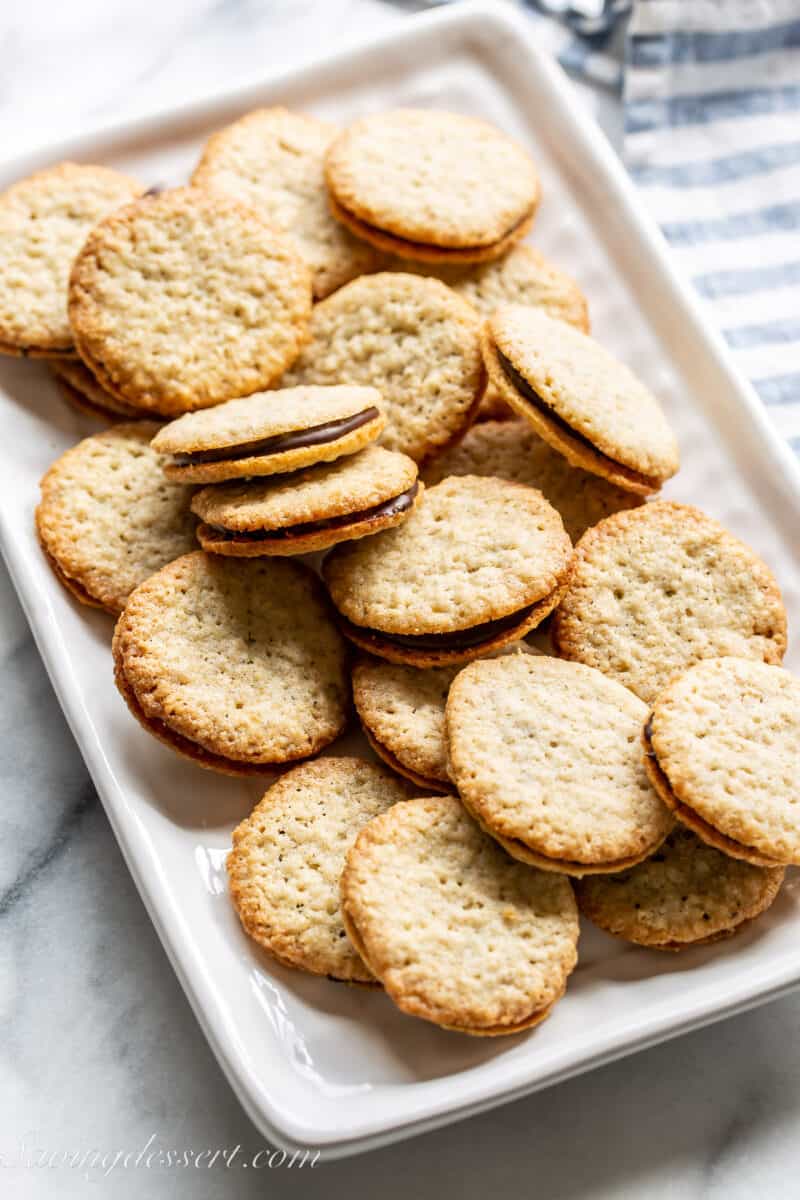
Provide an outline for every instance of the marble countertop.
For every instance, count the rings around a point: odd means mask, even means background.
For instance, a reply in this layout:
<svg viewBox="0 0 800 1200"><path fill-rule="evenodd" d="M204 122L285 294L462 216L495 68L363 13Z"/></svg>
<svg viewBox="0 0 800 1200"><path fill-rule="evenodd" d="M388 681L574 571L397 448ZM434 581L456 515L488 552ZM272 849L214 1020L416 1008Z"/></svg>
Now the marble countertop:
<svg viewBox="0 0 800 1200"><path fill-rule="evenodd" d="M243 1168L264 1143L237 1103L203 1038L145 913L58 706L7 577L0 566L0 776L3 786L0 851L0 1195L26 1197L191 1197L324 1197L380 1194L384 1200L437 1197L456 1179L463 1200L534 1195L542 1200L604 1198L795 1197L798 1193L800 1094L800 993L469 1121L366 1156L302 1171ZM7 0L0 11L0 145L5 156L98 122L197 95L311 54L315 49L407 16L368 0ZM212 1168L161 1167L111 1168L116 1152L139 1154L149 1146L238 1151L228 1169L220 1155ZM612 135L618 119L612 101L589 98ZM95 1150L97 1166L58 1165L74 1151L88 1164Z"/></svg>

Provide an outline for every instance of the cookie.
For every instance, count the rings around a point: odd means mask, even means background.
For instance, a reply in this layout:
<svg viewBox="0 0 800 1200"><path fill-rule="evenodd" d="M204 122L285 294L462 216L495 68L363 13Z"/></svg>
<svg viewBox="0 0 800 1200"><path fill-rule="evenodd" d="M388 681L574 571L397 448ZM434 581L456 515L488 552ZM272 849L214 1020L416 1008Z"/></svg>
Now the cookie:
<svg viewBox="0 0 800 1200"><path fill-rule="evenodd" d="M759 866L800 865L800 680L779 667L743 658L723 657L701 661L671 681L655 700L643 734L647 772L670 810L705 842L731 856Z"/></svg>
<svg viewBox="0 0 800 1200"><path fill-rule="evenodd" d="M212 409L185 414L163 428L154 440L154 450L165 456L164 469L167 478L187 482L206 483L284 473L351 454L378 438L385 425L380 394L373 388L343 385L328 387L307 386L260 393L229 401Z"/></svg>
<svg viewBox="0 0 800 1200"><path fill-rule="evenodd" d="M436 459L424 472L426 483L434 484L448 476L466 475L495 476L538 488L560 514L569 535L575 541L591 526L610 514L642 503L642 498L586 471L571 467L565 458L543 441L527 423L515 420L483 422L472 427L460 443Z"/></svg>
<svg viewBox="0 0 800 1200"><path fill-rule="evenodd" d="M104 390L85 365L78 359L51 359L47 364L58 383L61 393L71 406L88 415L110 422L139 419L142 415L140 411L126 404Z"/></svg>
<svg viewBox="0 0 800 1200"><path fill-rule="evenodd" d="M293 361L307 337L311 302L310 273L291 242L271 228L265 217L237 201L198 188L163 191L126 207L96 225L75 261L69 284L69 317L78 352L104 389L139 409L175 416L268 388Z"/></svg>
<svg viewBox="0 0 800 1200"><path fill-rule="evenodd" d="M397 525L407 519L422 497L423 485L418 483L416 464L406 456L371 445L359 453L272 479L214 485L203 489L193 497L192 509L202 520L197 532L199 541L206 551L229 556L292 555L323 550L340 542L362 538Z"/></svg>
<svg viewBox="0 0 800 1200"><path fill-rule="evenodd" d="M414 264L401 259L390 269L411 270L437 277L468 301L482 317L489 318L502 304L520 304L536 307L555 319L565 321L585 333L589 332L588 302L574 279L550 262L528 243L515 245L504 257L491 262L471 265L443 264Z"/></svg>
<svg viewBox="0 0 800 1200"><path fill-rule="evenodd" d="M372 984L376 982L345 934L339 903L339 882L348 849L366 823L409 795L403 783L380 767L356 758L323 758L292 768L271 786L250 816L235 829L227 866L231 897L245 932L283 965L346 982Z"/></svg>
<svg viewBox="0 0 800 1200"><path fill-rule="evenodd" d="M517 864L479 830L455 797L410 799L368 822L349 851L341 881L341 912L350 939L395 1004L404 1012L459 1032L487 1036L518 1033L544 1020L563 993L577 958L578 918L572 889L567 878Z"/></svg>
<svg viewBox="0 0 800 1200"><path fill-rule="evenodd" d="M620 487L642 495L654 494L679 469L678 445L657 400L632 372L592 339L562 321L556 321L540 309L517 305L503 305L486 321L482 337L483 353L490 379L507 403L571 464L605 478Z"/></svg>
<svg viewBox="0 0 800 1200"><path fill-rule="evenodd" d="M295 562L233 561L195 551L167 565L134 591L117 623L113 644L116 683L134 715L147 730L179 752L207 767L232 774L247 773L312 756L334 740L343 730L348 715L350 698L345 644L336 629L318 578L307 566Z"/></svg>
<svg viewBox="0 0 800 1200"><path fill-rule="evenodd" d="M430 792L445 793L455 790L448 772L445 724L445 707L451 683L461 669L461 665L424 669L384 661L362 654L353 669L352 682L354 702L366 737L373 750L394 770ZM501 649L498 653L538 653L534 648L521 641Z"/></svg>
<svg viewBox="0 0 800 1200"><path fill-rule="evenodd" d="M359 542L339 546L324 560L323 573L345 633L359 647L391 661L426 667L466 662L523 636L551 612L563 593L573 551L559 515L537 490L499 479L465 476L447 479L426 491L422 505L400 526Z"/></svg>
<svg viewBox="0 0 800 1200"><path fill-rule="evenodd" d="M311 271L314 296L322 299L346 282L377 267L380 257L371 246L349 233L330 213L323 169L325 153L339 131L335 126L306 114L292 113L280 107L252 111L210 137L192 176L192 184L237 198L263 214L275 228L291 236Z"/></svg>
<svg viewBox="0 0 800 1200"><path fill-rule="evenodd" d="M569 584L552 626L554 646L562 657L584 662L617 679L649 704L673 676L701 659L728 655L780 663L786 648L786 616L777 582L766 565L747 547L706 514L688 505L660 501L610 516L585 533L578 543Z"/></svg>
<svg viewBox="0 0 800 1200"><path fill-rule="evenodd" d="M355 122L335 139L327 152L325 170L333 212L351 231L377 248L406 258L439 262L478 262L499 257L527 233L539 202L540 187L536 169L523 149L491 125L468 116L435 110L400 109L369 115Z"/></svg>
<svg viewBox="0 0 800 1200"><path fill-rule="evenodd" d="M637 944L663 951L677 951L722 940L734 934L769 907L777 896L784 877L784 869L759 867L734 859L706 844L687 829L677 825L652 857L621 874L589 877L576 882L575 889L580 912L608 933Z"/></svg>
<svg viewBox="0 0 800 1200"><path fill-rule="evenodd" d="M619 871L644 859L658 847L673 826L671 814L649 782L642 759L639 735L648 710L642 701L616 682L583 665L535 655L507 657L472 663L453 681L447 702L446 719L450 774L467 809L513 857L542 868L578 876Z"/></svg>
<svg viewBox="0 0 800 1200"><path fill-rule="evenodd" d="M503 399L496 387L492 383L488 382L480 403L475 414L475 422L479 423L487 421L517 421L518 425L522 423L515 413Z"/></svg>
<svg viewBox="0 0 800 1200"><path fill-rule="evenodd" d="M86 438L64 453L49 469L41 481L41 499L36 511L36 526L40 543L59 580L82 602L118 614L136 587L165 564L195 547L195 521L190 510L191 490L164 480L158 458L148 444L159 426L145 421L120 425Z"/></svg>
<svg viewBox="0 0 800 1200"><path fill-rule="evenodd" d="M382 408L388 423L381 442L388 448L405 453L417 461L429 458L457 439L470 424L484 388L485 376L480 352L479 325L473 309L439 281L408 274L380 273L355 280L313 308L310 342L281 386L351 384L376 387L382 396Z"/></svg>
<svg viewBox="0 0 800 1200"><path fill-rule="evenodd" d="M140 195L144 189L137 181L106 167L63 162L19 181L0 195L0 353L46 357L74 354L73 336L67 317L67 286L71 267L89 232L101 218Z"/></svg>

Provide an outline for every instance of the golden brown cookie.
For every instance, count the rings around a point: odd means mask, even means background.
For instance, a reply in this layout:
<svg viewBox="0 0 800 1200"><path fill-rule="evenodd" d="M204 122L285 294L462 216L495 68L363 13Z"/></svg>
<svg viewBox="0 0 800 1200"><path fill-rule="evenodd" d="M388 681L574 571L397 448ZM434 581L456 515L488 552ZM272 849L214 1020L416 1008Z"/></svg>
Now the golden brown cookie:
<svg viewBox="0 0 800 1200"><path fill-rule="evenodd" d="M140 411L126 404L105 391L82 361L76 358L49 359L48 366L58 382L61 393L70 405L83 413L111 423L123 420L139 420L143 415Z"/></svg>
<svg viewBox="0 0 800 1200"><path fill-rule="evenodd" d="M485 323L481 342L489 378L509 405L574 466L601 476L620 487L642 495L654 494L678 470L679 460L677 443L656 398L628 369L591 338L562 321L555 320L540 309L518 305L502 305Z"/></svg>
<svg viewBox="0 0 800 1200"><path fill-rule="evenodd" d="M110 216L95 227L74 263L69 286L69 318L78 352L105 389L137 408L174 416L268 388L292 362L307 338L311 301L310 274L291 241L271 227L264 217L236 200L193 187L152 194Z"/></svg>
<svg viewBox="0 0 800 1200"><path fill-rule="evenodd" d="M163 566L195 546L195 521L190 510L191 490L164 480L158 460L148 443L159 427L149 422L117 425L106 431L86 438L64 453L49 469L41 481L41 499L36 511L36 526L40 543L57 576L82 602L117 614L123 609L132 590Z"/></svg>
<svg viewBox="0 0 800 1200"><path fill-rule="evenodd" d="M173 561L135 590L117 624L113 645L117 685L134 715L150 733L199 764L231 774L249 773L311 756L333 741L345 727L350 700L345 646L332 621L318 578L309 568L297 562L216 558L198 551Z"/></svg>
<svg viewBox="0 0 800 1200"><path fill-rule="evenodd" d="M675 674L701 659L729 654L779 664L786 649L786 616L777 583L769 569L755 553L699 509L672 502L659 501L610 516L591 529L579 541L567 591L552 624L554 646L562 657L584 662L617 679L649 704Z"/></svg>
<svg viewBox="0 0 800 1200"><path fill-rule="evenodd" d="M509 1035L529 1028L546 1018L563 992L577 958L578 922L573 893L567 878L517 864L479 830L455 797L411 799L368 822L349 851L341 882L341 910L348 936L396 1005L406 1013L454 1030L479 1036Z"/></svg>
<svg viewBox="0 0 800 1200"><path fill-rule="evenodd" d="M524 150L494 127L474 118L436 110L401 109L369 115L355 122L332 143L326 157L326 177L331 196L332 211L351 231L376 247L405 258L438 262L477 262L498 257L523 237L529 228L539 200L540 188L536 169Z"/></svg>
<svg viewBox="0 0 800 1200"><path fill-rule="evenodd" d="M537 490L503 480L466 476L450 478L427 490L419 507L400 527L337 548L324 560L323 573L346 636L361 648L391 661L426 667L466 662L519 638L542 621L557 604L565 586L573 551L559 515Z"/></svg>
<svg viewBox="0 0 800 1200"><path fill-rule="evenodd" d="M327 387L306 386L259 393L227 402L209 410L187 413L165 426L154 440L154 450L163 455L166 478L185 482L210 483L290 472L318 463L329 462L362 449L379 436L385 426L380 393L373 388L344 385Z"/></svg>
<svg viewBox="0 0 800 1200"><path fill-rule="evenodd" d="M232 899L245 932L282 964L341 981L376 985L376 980L347 938L340 913L339 882L348 849L367 822L409 796L405 785L381 767L359 759L327 757L293 767L268 789L261 801L233 833L233 847L226 863Z"/></svg>
<svg viewBox="0 0 800 1200"><path fill-rule="evenodd" d="M400 524L412 513L422 497L423 485L417 482L417 465L408 457L377 446L368 446L357 454L295 472L266 479L213 485L199 491L192 500L192 509L202 520L197 532L200 543L206 551L229 556L292 555L323 550L338 543L362 538Z"/></svg>
<svg viewBox="0 0 800 1200"><path fill-rule="evenodd" d="M645 762L652 781L671 811L703 840L728 855L761 866L800 865L800 680L781 668L748 659L725 657L700 661L672 680L656 698L644 730Z"/></svg>

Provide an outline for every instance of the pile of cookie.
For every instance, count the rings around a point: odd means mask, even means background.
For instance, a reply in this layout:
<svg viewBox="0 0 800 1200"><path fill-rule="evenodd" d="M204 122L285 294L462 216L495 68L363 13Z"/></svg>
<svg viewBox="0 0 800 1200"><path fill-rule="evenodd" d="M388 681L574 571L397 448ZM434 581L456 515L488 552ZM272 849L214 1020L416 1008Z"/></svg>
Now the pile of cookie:
<svg viewBox="0 0 800 1200"><path fill-rule="evenodd" d="M577 284L524 241L540 200L539 176L527 153L495 128L458 114L407 109L371 115L343 130L278 108L254 111L210 138L188 185L159 191L104 167L64 164L23 180L0 197L0 351L46 359L68 401L111 424L63 453L42 479L37 534L53 571L78 600L114 614L113 659L117 687L139 723L173 751L224 775L284 771L235 834L228 864L232 899L247 933L284 965L385 990L403 1011L472 1035L512 1034L542 1021L562 994L577 960L578 910L603 929L642 946L674 951L725 938L770 907L789 864L800 863L800 683L781 668L787 621L776 579L756 554L699 509L656 496L678 469L677 442L656 397L589 334L588 305ZM353 721L353 709L377 760L323 754Z"/></svg>

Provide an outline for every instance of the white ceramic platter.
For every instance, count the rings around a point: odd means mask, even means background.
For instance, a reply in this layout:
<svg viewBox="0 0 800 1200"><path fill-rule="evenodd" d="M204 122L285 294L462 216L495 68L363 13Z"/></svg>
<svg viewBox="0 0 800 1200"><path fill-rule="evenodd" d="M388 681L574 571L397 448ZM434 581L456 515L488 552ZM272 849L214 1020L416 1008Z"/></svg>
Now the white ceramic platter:
<svg viewBox="0 0 800 1200"><path fill-rule="evenodd" d="M131 718L113 686L109 646L111 619L75 605L47 570L32 530L38 480L52 459L92 427L66 410L41 363L7 360L0 364L0 542L47 669L145 903L209 1042L246 1111L267 1137L286 1146L323 1147L331 1156L351 1153L465 1116L769 998L800 982L800 916L797 887L790 881L769 915L734 940L674 957L634 949L588 928L582 934L580 963L554 1016L530 1035L485 1041L447 1033L398 1013L384 996L291 973L262 958L240 931L226 894L223 861L232 829L264 787L212 775L180 760L145 734ZM674 273L658 233L642 213L624 171L556 66L536 48L530 28L507 7L459 5L409 22L372 43L190 107L94 133L0 166L0 187L37 167L68 157L119 165L152 184L184 181L207 134L255 105L281 103L345 121L361 113L399 103L446 107L487 117L529 146L542 170L545 197L535 227L535 244L578 278L589 296L594 332L641 375L662 399L680 438L683 467L667 494L702 506L757 548L780 579L791 618L800 612L800 474L794 459L772 430L752 391L736 375L719 338L705 326L697 303ZM800 667L796 645L786 661Z"/></svg>

